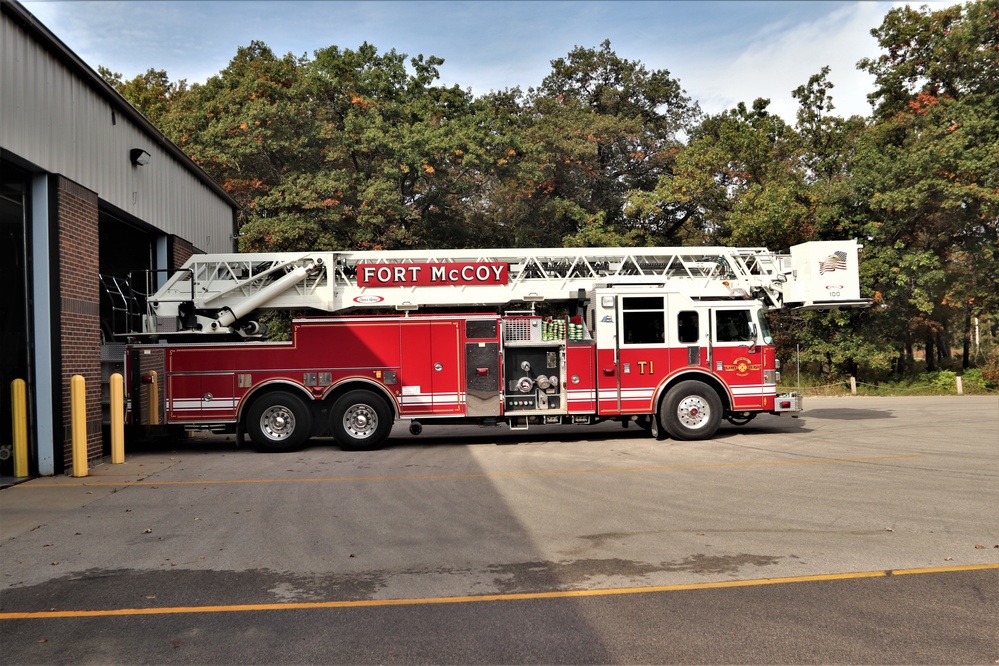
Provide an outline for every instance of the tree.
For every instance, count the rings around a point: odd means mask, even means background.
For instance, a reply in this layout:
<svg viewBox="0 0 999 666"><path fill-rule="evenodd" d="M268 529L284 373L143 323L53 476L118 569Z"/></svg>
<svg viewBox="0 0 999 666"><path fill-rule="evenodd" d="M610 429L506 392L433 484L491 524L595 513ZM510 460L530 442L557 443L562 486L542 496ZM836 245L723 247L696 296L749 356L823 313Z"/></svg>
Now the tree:
<svg viewBox="0 0 999 666"><path fill-rule="evenodd" d="M924 344L928 369L934 369L939 358L949 358L952 328L963 325L963 339L970 337L971 318L999 310L999 283L995 259L999 245L999 1L987 0L938 10L901 8L891 10L880 27L872 31L885 53L877 58L862 60L860 66L876 76L876 90L871 96L876 121L861 143L855 179L858 194L870 203L872 248L885 270L877 284L899 320L909 323L899 336L904 356L910 358L914 338Z"/></svg>
<svg viewBox="0 0 999 666"><path fill-rule="evenodd" d="M241 206L241 249L290 250L323 243L322 226L317 224L317 155L315 119L308 105L308 92L303 59L289 55L279 58L262 42L253 42L248 46L239 48L236 55L225 69L202 85L194 84L185 97L173 105L163 123L163 129L190 157L218 181Z"/></svg>
<svg viewBox="0 0 999 666"><path fill-rule="evenodd" d="M368 43L355 51L330 47L316 52L314 59L289 55L279 58L263 43L255 42L239 49L227 68L204 84L193 86L187 96L172 108L163 125L178 144L226 188L242 206L240 247L244 250L359 249L460 246L472 235L462 216L463 202L481 197L476 191L479 137L469 121L471 96L456 87L435 86L440 58L418 56L406 64L406 57L393 51L381 55Z"/></svg>
<svg viewBox="0 0 999 666"><path fill-rule="evenodd" d="M421 56L409 60L413 73L406 71L405 56L392 51L380 56L372 45L364 44L356 52L332 47L318 51L311 69L317 103L316 111L322 123L322 167L332 199L336 201L332 226L336 229L333 246L357 249L463 246L472 235L463 220L463 202L476 197L479 136L467 119L472 112L470 95L457 87L435 86L442 59Z"/></svg>
<svg viewBox="0 0 999 666"><path fill-rule="evenodd" d="M158 128L162 125L171 107L179 102L188 90L186 81L170 82L166 71L150 69L128 81L124 81L121 73L114 72L100 65L97 72L138 110Z"/></svg>
<svg viewBox="0 0 999 666"><path fill-rule="evenodd" d="M983 104L999 92L999 2L995 0L980 0L962 5L955 5L935 11L925 5L918 10L906 6L890 10L880 26L870 31L884 51L878 58L865 58L857 65L875 76L877 89L868 97L875 108L875 117L883 119L910 112L913 101L919 103L919 99L944 98Z"/></svg>
<svg viewBox="0 0 999 666"><path fill-rule="evenodd" d="M518 156L521 167L520 178L533 203L526 217L519 221L518 232L527 244L550 244L553 240L573 245L584 245L597 241L610 244L650 244L663 237L662 228L667 225L666 215L627 218L624 203L629 192L652 190L660 177L671 169L681 143L677 137L700 112L666 70L648 71L641 63L625 60L612 51L610 41L604 41L598 49L574 48L566 57L552 61L552 71L538 88L529 92L526 111L532 122L523 131L528 150Z"/></svg>
<svg viewBox="0 0 999 666"><path fill-rule="evenodd" d="M802 159L802 147L798 134L780 118L768 112L769 100L757 99L750 110L741 102L735 109L706 118L692 131L689 145L678 154L672 171L661 176L652 192L632 192L628 200L640 215L654 215L668 209L688 211L684 229L674 228L674 236L689 243L761 246L783 249L814 236L813 208Z"/></svg>

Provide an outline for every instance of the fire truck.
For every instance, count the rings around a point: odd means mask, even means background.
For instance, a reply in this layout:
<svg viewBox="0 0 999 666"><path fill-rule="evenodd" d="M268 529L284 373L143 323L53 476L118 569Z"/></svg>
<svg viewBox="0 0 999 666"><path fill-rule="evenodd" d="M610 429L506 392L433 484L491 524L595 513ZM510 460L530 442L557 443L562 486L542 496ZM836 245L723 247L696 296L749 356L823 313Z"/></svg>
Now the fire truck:
<svg viewBox="0 0 999 666"><path fill-rule="evenodd" d="M145 300L140 331L132 331L127 359L133 365L160 356L165 425L248 435L259 451L294 451L312 437L331 436L344 449L372 449L384 445L396 421L408 422L414 436L425 424L505 425L514 430L553 424L637 423L659 439L696 440L711 438L724 420L740 426L762 413L794 416L803 409L800 395L777 391L779 364L764 314L775 309L828 309L869 305L859 294L858 243L852 240L808 242L779 255L763 248L728 247L533 249L196 254ZM259 313L279 309L292 313L290 340L268 341ZM128 404L138 398L129 387Z"/></svg>

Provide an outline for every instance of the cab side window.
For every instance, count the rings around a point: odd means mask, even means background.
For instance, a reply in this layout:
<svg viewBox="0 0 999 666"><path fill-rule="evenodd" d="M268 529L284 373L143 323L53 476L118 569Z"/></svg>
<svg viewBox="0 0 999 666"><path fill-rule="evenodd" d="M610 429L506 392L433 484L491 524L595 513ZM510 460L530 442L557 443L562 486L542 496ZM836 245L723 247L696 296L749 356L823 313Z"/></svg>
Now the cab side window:
<svg viewBox="0 0 999 666"><path fill-rule="evenodd" d="M718 310L716 314L716 341L721 342L739 342L751 340L750 329L750 312L746 310Z"/></svg>
<svg viewBox="0 0 999 666"><path fill-rule="evenodd" d="M700 337L698 312L694 311L681 311L677 317L677 322L678 342L686 344L692 344L697 343Z"/></svg>
<svg viewBox="0 0 999 666"><path fill-rule="evenodd" d="M664 298L660 297L623 297L622 302L622 308L624 344L661 344L665 342L664 328L665 318Z"/></svg>

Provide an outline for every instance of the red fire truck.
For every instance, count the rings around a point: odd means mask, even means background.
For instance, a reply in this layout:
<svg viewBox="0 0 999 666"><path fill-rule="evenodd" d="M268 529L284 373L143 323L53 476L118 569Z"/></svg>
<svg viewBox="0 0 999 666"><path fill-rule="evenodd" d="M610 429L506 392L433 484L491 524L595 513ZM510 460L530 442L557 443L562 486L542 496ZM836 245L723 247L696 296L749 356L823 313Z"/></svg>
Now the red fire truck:
<svg viewBox="0 0 999 666"><path fill-rule="evenodd" d="M763 313L772 309L863 307L870 302L860 297L857 241L823 241L794 246L786 256L760 248L691 247L272 253L196 255L147 299L140 343L130 345L130 363L161 354L166 424L248 435L259 451L292 451L314 436L331 436L345 449L369 449L384 445L396 420L408 421L415 435L425 423L503 424L521 431L540 424L591 424L608 420L635 421L656 436L690 440L711 438L723 419L742 425L761 413L794 415L802 409L799 395L777 391L779 365ZM263 342L264 327L255 317L268 308L310 314L293 318L289 341Z"/></svg>

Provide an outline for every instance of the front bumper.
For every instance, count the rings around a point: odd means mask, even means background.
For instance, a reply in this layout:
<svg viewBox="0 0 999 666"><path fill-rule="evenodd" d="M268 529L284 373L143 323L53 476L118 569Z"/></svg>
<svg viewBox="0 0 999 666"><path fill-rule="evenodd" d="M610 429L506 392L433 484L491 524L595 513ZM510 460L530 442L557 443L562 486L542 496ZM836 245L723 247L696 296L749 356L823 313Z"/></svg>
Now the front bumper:
<svg viewBox="0 0 999 666"><path fill-rule="evenodd" d="M802 397L793 391L791 392L780 393L775 396L774 403L774 409L773 413L778 415L787 414L794 416L803 410Z"/></svg>

